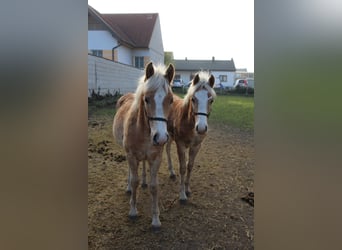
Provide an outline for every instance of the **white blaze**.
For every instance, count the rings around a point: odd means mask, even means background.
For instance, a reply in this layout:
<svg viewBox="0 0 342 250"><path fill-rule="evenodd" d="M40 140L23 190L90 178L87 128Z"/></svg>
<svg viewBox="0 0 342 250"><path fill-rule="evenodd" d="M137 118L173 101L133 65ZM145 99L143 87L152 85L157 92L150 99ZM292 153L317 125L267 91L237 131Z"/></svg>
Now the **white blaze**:
<svg viewBox="0 0 342 250"><path fill-rule="evenodd" d="M158 144L163 144L167 142L168 136L167 130L167 126L166 122L162 121L150 121L151 127L152 137L154 137L154 135L158 134L158 138L157 140ZM163 106L163 102L166 95L164 88L159 88L155 94L154 98L155 104L155 116L153 117L167 119L167 117L165 117Z"/></svg>
<svg viewBox="0 0 342 250"><path fill-rule="evenodd" d="M207 111L208 105L208 94L207 90L203 90L205 89L201 90L200 90L195 93L195 97L197 98L198 104L198 108L197 112L207 114L208 110ZM207 127L207 116L203 115L197 115L196 117L196 121L195 128L197 125L198 131L198 132L203 133L206 131Z"/></svg>

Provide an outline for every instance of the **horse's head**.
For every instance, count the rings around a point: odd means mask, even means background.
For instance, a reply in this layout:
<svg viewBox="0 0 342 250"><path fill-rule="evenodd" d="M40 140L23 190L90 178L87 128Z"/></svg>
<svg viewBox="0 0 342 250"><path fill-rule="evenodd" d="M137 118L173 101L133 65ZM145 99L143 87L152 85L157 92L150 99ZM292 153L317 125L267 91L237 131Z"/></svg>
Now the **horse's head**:
<svg viewBox="0 0 342 250"><path fill-rule="evenodd" d="M214 76L202 71L197 73L193 79L190 87L188 91L187 98L189 98L189 103L191 99L191 107L192 113L195 117L195 130L200 134L204 134L207 132L208 128L207 118L209 117L211 110L211 106L216 96L216 94L213 88L215 80Z"/></svg>
<svg viewBox="0 0 342 250"><path fill-rule="evenodd" d="M167 118L169 114L173 100L173 96L172 91L170 85L174 77L175 70L173 65L171 63L166 69L164 66L160 66L156 67L150 62L145 69L144 83L145 87L141 94L141 101L145 111L150 128L151 136L152 141L154 145L164 145L167 141L169 137L167 130Z"/></svg>

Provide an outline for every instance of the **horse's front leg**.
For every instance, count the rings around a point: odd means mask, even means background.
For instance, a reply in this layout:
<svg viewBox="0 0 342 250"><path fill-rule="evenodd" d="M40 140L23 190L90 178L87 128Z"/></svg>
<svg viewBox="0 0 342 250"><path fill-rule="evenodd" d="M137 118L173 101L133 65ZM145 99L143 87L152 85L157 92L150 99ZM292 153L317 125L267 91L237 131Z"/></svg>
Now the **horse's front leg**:
<svg viewBox="0 0 342 250"><path fill-rule="evenodd" d="M136 205L137 190L138 184L139 186L138 169L138 162L135 157L128 154L128 158L127 156L130 172L130 178L129 176L130 181L131 191L130 206L129 217L133 218L137 216L138 213Z"/></svg>
<svg viewBox="0 0 342 250"><path fill-rule="evenodd" d="M170 178L173 180L177 179L176 178L175 172L172 164L171 155L171 149L172 139L169 139L166 146L167 159L168 165L168 169L170 174Z"/></svg>
<svg viewBox="0 0 342 250"><path fill-rule="evenodd" d="M130 167L128 164L128 172L127 185L126 192L127 194L131 194L132 189L131 184L131 174Z"/></svg>
<svg viewBox="0 0 342 250"><path fill-rule="evenodd" d="M180 200L181 204L185 204L187 200L187 196L185 192L185 176L186 168L185 151L186 149L184 145L177 144L177 151L179 162L180 181Z"/></svg>
<svg viewBox="0 0 342 250"><path fill-rule="evenodd" d="M200 150L201 144L200 144L196 146L191 146L189 150L189 158L187 166L187 173L185 183L185 191L187 196L189 196L191 195L190 184L190 179L191 173L194 163L196 156Z"/></svg>
<svg viewBox="0 0 342 250"><path fill-rule="evenodd" d="M149 159L150 173L150 190L152 202L152 228L156 229L160 228L161 224L159 217L160 211L159 212L158 199L159 201L158 192L158 173L161 162L162 156L162 151L160 151L160 152L156 157L156 158Z"/></svg>
<svg viewBox="0 0 342 250"><path fill-rule="evenodd" d="M142 188L146 188L147 187L146 174L146 167L145 160L143 161L142 174L142 182L141 186Z"/></svg>

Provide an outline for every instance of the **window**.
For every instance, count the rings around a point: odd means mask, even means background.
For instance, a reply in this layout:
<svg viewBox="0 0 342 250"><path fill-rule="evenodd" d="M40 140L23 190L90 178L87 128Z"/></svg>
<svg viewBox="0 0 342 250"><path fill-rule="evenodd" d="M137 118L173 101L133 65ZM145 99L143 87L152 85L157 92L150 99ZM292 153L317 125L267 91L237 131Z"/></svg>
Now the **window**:
<svg viewBox="0 0 342 250"><path fill-rule="evenodd" d="M142 68L140 69L144 68L144 57L135 57L135 62L134 66L137 68Z"/></svg>
<svg viewBox="0 0 342 250"><path fill-rule="evenodd" d="M103 51L101 50L91 50L92 55L100 57L104 56L103 55Z"/></svg>
<svg viewBox="0 0 342 250"><path fill-rule="evenodd" d="M175 80L177 80L181 79L181 76L178 74L177 73L174 77Z"/></svg>
<svg viewBox="0 0 342 250"><path fill-rule="evenodd" d="M219 75L219 78L221 82L227 82L227 75Z"/></svg>

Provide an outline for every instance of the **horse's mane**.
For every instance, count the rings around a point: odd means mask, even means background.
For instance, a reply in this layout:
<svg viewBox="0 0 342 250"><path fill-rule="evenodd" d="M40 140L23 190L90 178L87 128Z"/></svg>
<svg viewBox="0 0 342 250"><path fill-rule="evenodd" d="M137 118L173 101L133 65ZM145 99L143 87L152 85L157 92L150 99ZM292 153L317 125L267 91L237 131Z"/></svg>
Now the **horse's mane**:
<svg viewBox="0 0 342 250"><path fill-rule="evenodd" d="M209 72L203 71L199 71L198 73L199 77L199 81L195 86L192 82L191 84L184 99L184 105L187 105L196 91L201 88L205 88L212 96L214 99L216 96L216 94L214 90L209 84L209 80L210 76ZM192 81L193 83L193 80Z"/></svg>
<svg viewBox="0 0 342 250"><path fill-rule="evenodd" d="M158 88L163 87L166 93L167 91L168 93L169 84L166 78L165 77L166 71L166 67L163 65L156 65L158 66L154 66L154 73L150 78L145 81L145 74L139 79L138 86L135 92L135 98L131 108L138 109L140 105L140 101L142 97L143 93L156 91Z"/></svg>

